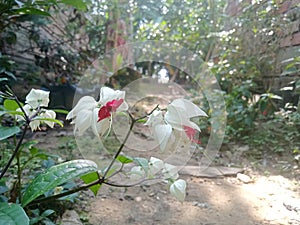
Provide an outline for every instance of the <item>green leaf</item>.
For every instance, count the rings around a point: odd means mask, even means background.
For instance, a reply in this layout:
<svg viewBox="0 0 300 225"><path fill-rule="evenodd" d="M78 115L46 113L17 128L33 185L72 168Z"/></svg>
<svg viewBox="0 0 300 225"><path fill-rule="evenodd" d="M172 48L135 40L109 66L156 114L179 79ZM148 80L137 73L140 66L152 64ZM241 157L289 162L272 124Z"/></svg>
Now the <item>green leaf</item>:
<svg viewBox="0 0 300 225"><path fill-rule="evenodd" d="M5 71L4 73L14 80L18 80L17 79L13 73L8 71Z"/></svg>
<svg viewBox="0 0 300 225"><path fill-rule="evenodd" d="M15 15L16 14L23 15L36 15L47 16L51 16L50 14L44 11L40 10L36 8L26 7L25 7L18 9L14 10Z"/></svg>
<svg viewBox="0 0 300 225"><path fill-rule="evenodd" d="M55 156L50 154L49 153L41 152L40 153L40 149L36 147L30 147L29 149L30 153L33 158L41 158L39 159L47 160L49 158Z"/></svg>
<svg viewBox="0 0 300 225"><path fill-rule="evenodd" d="M8 127L0 126L0 141L8 138L20 132L20 128L18 126Z"/></svg>
<svg viewBox="0 0 300 225"><path fill-rule="evenodd" d="M118 157L116 159L120 162L124 164L126 164L130 163L134 161L131 157L122 155L118 155Z"/></svg>
<svg viewBox="0 0 300 225"><path fill-rule="evenodd" d="M87 7L83 0L61 0L61 3L65 3L64 4L72 6L80 10L86 10Z"/></svg>
<svg viewBox="0 0 300 225"><path fill-rule="evenodd" d="M39 148L35 147L30 147L29 150L31 155L33 156L39 153Z"/></svg>
<svg viewBox="0 0 300 225"><path fill-rule="evenodd" d="M68 114L69 112L69 111L61 109L52 109L54 112L64 114Z"/></svg>
<svg viewBox="0 0 300 225"><path fill-rule="evenodd" d="M0 82L7 81L9 80L6 78L0 78Z"/></svg>
<svg viewBox="0 0 300 225"><path fill-rule="evenodd" d="M15 100L7 99L6 99L3 104L5 108L9 111L13 111L19 108L19 106Z"/></svg>
<svg viewBox="0 0 300 225"><path fill-rule="evenodd" d="M54 213L55 213L55 211L50 209L46 210L41 214L41 217L45 217L44 218Z"/></svg>
<svg viewBox="0 0 300 225"><path fill-rule="evenodd" d="M134 162L135 162L144 169L144 170L147 174L149 168L148 164L148 160L144 158L142 158L136 157L138 158L133 158Z"/></svg>
<svg viewBox="0 0 300 225"><path fill-rule="evenodd" d="M62 128L64 126L62 121L55 119L49 118L45 118L37 117L33 120L47 121L53 122L59 124Z"/></svg>
<svg viewBox="0 0 300 225"><path fill-rule="evenodd" d="M73 160L51 167L36 177L29 185L25 191L22 200L23 198L22 206L25 206L35 199L41 195L66 182L82 176L88 173L97 171L97 165L93 161L87 160Z"/></svg>
<svg viewBox="0 0 300 225"><path fill-rule="evenodd" d="M121 67L123 62L123 58L121 54L118 54L116 60L117 64L116 62L116 67L119 68Z"/></svg>
<svg viewBox="0 0 300 225"><path fill-rule="evenodd" d="M29 149L33 147L39 143L37 140L29 140L31 141L27 141L23 143L22 143L21 147L22 145L22 148L26 148Z"/></svg>
<svg viewBox="0 0 300 225"><path fill-rule="evenodd" d="M8 111L4 110L6 111L0 111L0 116L5 115L3 114L17 115L22 115L20 116L24 115L23 112L15 111Z"/></svg>
<svg viewBox="0 0 300 225"><path fill-rule="evenodd" d="M88 184L93 182L99 179L99 176L97 172L91 172L93 173L86 174L82 176L81 177L81 178L85 184ZM94 194L96 196L101 186L102 185L98 184L96 185L95 185L91 187L90 188L90 189Z"/></svg>
<svg viewBox="0 0 300 225"><path fill-rule="evenodd" d="M29 225L29 219L22 207L20 205L7 203L5 202L1 202L0 205L0 225Z"/></svg>

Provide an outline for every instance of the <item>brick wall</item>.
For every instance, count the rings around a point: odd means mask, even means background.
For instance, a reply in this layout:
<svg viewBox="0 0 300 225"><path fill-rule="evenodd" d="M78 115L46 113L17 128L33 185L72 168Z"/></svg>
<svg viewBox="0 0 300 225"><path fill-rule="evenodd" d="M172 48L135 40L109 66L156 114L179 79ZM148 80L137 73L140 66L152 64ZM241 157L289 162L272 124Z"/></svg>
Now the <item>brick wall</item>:
<svg viewBox="0 0 300 225"><path fill-rule="evenodd" d="M282 38L279 43L280 47L279 51L277 55L277 70L276 74L270 74L266 75L262 78L265 84L270 87L274 90L278 90L286 85L292 81L300 79L300 75L299 72L289 74L283 73L283 69L290 61L288 60L294 57L300 57L300 0L277 0L276 2L278 5L278 13L289 18L290 22L287 26L285 25L284 31L280 35ZM228 4L226 9L226 13L231 16L234 17L239 15L247 5L251 4L251 0L228 0Z"/></svg>

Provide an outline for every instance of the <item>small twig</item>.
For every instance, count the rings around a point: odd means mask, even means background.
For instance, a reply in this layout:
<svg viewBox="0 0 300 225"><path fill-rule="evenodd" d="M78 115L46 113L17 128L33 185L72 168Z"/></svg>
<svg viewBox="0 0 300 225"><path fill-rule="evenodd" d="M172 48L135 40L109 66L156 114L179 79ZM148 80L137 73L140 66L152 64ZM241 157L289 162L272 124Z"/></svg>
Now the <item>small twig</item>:
<svg viewBox="0 0 300 225"><path fill-rule="evenodd" d="M55 195L34 200L27 205L32 205L36 204L53 200L67 196L75 193L89 188L96 185L100 185L104 182L101 182L101 179L99 179L89 184L82 186L79 187L72 190L68 191Z"/></svg>
<svg viewBox="0 0 300 225"><path fill-rule="evenodd" d="M143 116L135 119L130 115L132 114L129 114L133 120L133 121L137 122L138 121L146 118L150 115L157 109L159 108L159 105L155 105L157 106L150 111L150 112Z"/></svg>
<svg viewBox="0 0 300 225"><path fill-rule="evenodd" d="M109 171L115 162L115 161L123 149L128 139L134 125L136 121L134 119L130 113L129 114L129 115L131 119L131 124L129 130L126 135L124 140L120 146L114 157L109 165L105 171L103 177L101 179L102 184L106 178L107 175Z"/></svg>
<svg viewBox="0 0 300 225"><path fill-rule="evenodd" d="M72 194L89 188L93 186L98 185L106 184L110 186L119 187L131 187L142 183L146 181L147 180L153 180L151 179L144 179L136 183L132 184L123 184L125 185L119 184L111 183L107 181L107 179L113 176L122 171L123 165L122 165L121 169L114 173L108 177L106 177L116 160L119 155L123 149L127 141L135 123L139 120L140 120L150 115L155 110L158 108L158 104L151 112L144 116L136 119L128 112L129 116L131 119L131 123L130 128L125 137L125 138L119 148L114 157L107 168L106 169L103 176L100 176L98 172L98 180L95 181L89 184L81 186L72 190L64 192L60 194L55 195L34 200L28 205L32 205L64 197Z"/></svg>
<svg viewBox="0 0 300 225"><path fill-rule="evenodd" d="M158 179L159 178L154 178L150 179L151 178L147 179L143 179L135 183L129 184L120 184L112 183L105 181L103 183L110 186L117 187L132 187L143 183L147 181L154 180Z"/></svg>

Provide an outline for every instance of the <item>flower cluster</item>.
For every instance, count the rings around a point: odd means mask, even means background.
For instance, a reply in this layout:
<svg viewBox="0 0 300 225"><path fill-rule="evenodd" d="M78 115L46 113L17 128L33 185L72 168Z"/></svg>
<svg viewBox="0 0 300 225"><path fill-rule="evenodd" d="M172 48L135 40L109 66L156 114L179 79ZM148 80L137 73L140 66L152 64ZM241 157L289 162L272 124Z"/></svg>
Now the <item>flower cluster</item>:
<svg viewBox="0 0 300 225"><path fill-rule="evenodd" d="M78 131L78 135L82 135L87 129L91 127L93 132L97 137L102 136L107 133L107 132L111 126L112 117L115 112L125 111L129 108L127 104L124 100L125 96L125 91L114 90L110 88L106 87L102 87L100 91L100 98L97 102L93 97L89 96L85 96L80 99L76 105L68 114L66 118L68 120L72 119L71 123L75 125L75 132Z"/></svg>
<svg viewBox="0 0 300 225"><path fill-rule="evenodd" d="M140 166L135 166L131 168L130 174L130 178L133 180L141 179L146 178L151 179L155 178L159 178L163 180L168 182L170 186L169 189L170 189L170 193L180 201L184 201L186 194L186 183L183 179L178 179L179 175L178 172L178 168L175 166L164 162L160 159L153 157L151 157L148 163L148 165L146 169L144 167Z"/></svg>
<svg viewBox="0 0 300 225"><path fill-rule="evenodd" d="M167 146L168 143L172 143L175 139L176 134L172 131L176 130L185 134L185 137L192 142L199 144L201 143L197 138L200 129L197 124L196 124L189 119L200 116L207 116L206 113L193 103L185 99L177 99L167 106L166 112L162 110L155 110L149 117L146 123L150 128L155 138L159 144L161 149L164 150Z"/></svg>
<svg viewBox="0 0 300 225"><path fill-rule="evenodd" d="M149 126L154 137L162 150L166 149L169 143L171 143L176 139L178 134L183 134L184 140L192 143L200 144L198 137L200 130L199 126L195 123L191 121L191 118L201 116L207 116L206 113L190 101L183 99L176 99L168 105L166 109L156 109L149 115L145 125ZM67 114L67 119L72 121L71 123L75 125L75 131L78 135L82 135L87 129L91 128L94 134L99 137L109 133L113 116L116 112L127 111L128 106L125 100L125 91L115 90L103 86L100 91L100 98L98 102L92 96L85 96L81 98L73 109ZM129 177L134 180L141 179L160 179L169 183L171 195L175 196L178 200L183 201L186 194L186 183L183 179L178 179L178 167L164 162L159 158L151 157L146 167L141 165L132 167L129 173Z"/></svg>
<svg viewBox="0 0 300 225"><path fill-rule="evenodd" d="M21 108L19 108L15 111L22 112L23 112L27 115L17 115L16 118L19 121L24 121L28 119L30 121L29 125L32 131L39 129L41 123L43 122L53 129L54 125L54 121L52 121L56 118L56 114L53 110L49 110L42 108L44 107L48 107L49 101L49 92L47 91L32 89L26 97L25 105Z"/></svg>

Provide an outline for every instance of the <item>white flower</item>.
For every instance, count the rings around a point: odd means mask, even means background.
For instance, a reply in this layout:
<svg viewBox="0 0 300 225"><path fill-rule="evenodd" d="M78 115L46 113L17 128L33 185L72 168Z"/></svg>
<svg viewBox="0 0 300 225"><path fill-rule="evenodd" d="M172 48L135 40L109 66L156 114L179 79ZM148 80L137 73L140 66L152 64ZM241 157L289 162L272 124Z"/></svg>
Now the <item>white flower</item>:
<svg viewBox="0 0 300 225"><path fill-rule="evenodd" d="M167 106L167 111L165 115L165 119L168 124L170 124L173 128L181 131L184 130L183 127L184 126L190 127L200 131L200 128L193 122L189 120L193 117L202 116L206 116L208 115L197 106L193 103L185 99L177 99Z"/></svg>
<svg viewBox="0 0 300 225"><path fill-rule="evenodd" d="M29 104L25 104L22 108L23 108L23 110L27 116L29 118L30 118L37 115L37 110L33 109ZM25 121L25 117L22 115L16 115L17 122L18 121L23 121L21 120ZM18 112L22 112L21 108L19 108L15 110Z"/></svg>
<svg viewBox="0 0 300 225"><path fill-rule="evenodd" d="M148 176L151 177L152 177L159 172L163 170L165 166L164 162L160 159L153 157L151 157L148 164L149 167L148 174L149 172Z"/></svg>
<svg viewBox="0 0 300 225"><path fill-rule="evenodd" d="M30 121L29 125L32 131L39 129L40 125L44 122L45 123L52 128L54 127L54 122L52 121L43 120L43 118L54 119L56 118L56 114L54 111L50 110L46 110L44 109L40 111L37 110L32 108L31 105L27 104L22 107L25 113L30 120ZM25 117L20 115L17 115L16 117L17 121L25 121ZM21 112L23 111L19 108L15 111Z"/></svg>
<svg viewBox="0 0 300 225"><path fill-rule="evenodd" d="M155 110L149 117L146 123L144 124L151 128L151 131L154 136L154 138L158 143L162 151L163 150L166 148L166 147L172 134L172 129L171 125L165 123L163 116L163 112L159 110Z"/></svg>
<svg viewBox="0 0 300 225"><path fill-rule="evenodd" d="M39 90L35 89L31 89L31 90L27 96L26 95L26 99L25 103L29 104L32 108L37 109L37 108L42 106L47 107L49 103L49 96L50 92L48 91Z"/></svg>
<svg viewBox="0 0 300 225"><path fill-rule="evenodd" d="M165 162L164 170L162 171L164 175L164 179L169 179L176 180L179 176L178 172L178 168L176 166L166 163Z"/></svg>
<svg viewBox="0 0 300 225"><path fill-rule="evenodd" d="M167 147L168 143L172 143L175 138L172 131L174 129L185 133L186 137L191 141L199 144L201 142L195 136L200 130L197 124L196 124L190 120L192 117L203 116L207 116L206 113L193 103L187 100L183 99L177 99L167 106L167 111L163 116L163 112L159 110L155 110L149 117L145 125L148 125L150 127L155 139L159 144L162 151Z"/></svg>
<svg viewBox="0 0 300 225"><path fill-rule="evenodd" d="M144 124L151 127L155 127L153 126L160 124L164 124L163 114L162 111L158 110L154 110L150 115L146 123Z"/></svg>
<svg viewBox="0 0 300 225"><path fill-rule="evenodd" d="M100 91L100 98L99 102L101 105L105 105L109 102L115 100L125 99L125 91L115 90L112 89L107 87L102 87ZM126 111L128 108L128 106L126 102L125 101L120 105L118 107L117 112L122 111Z"/></svg>
<svg viewBox="0 0 300 225"><path fill-rule="evenodd" d="M68 120L72 119L72 120L71 124L75 124L75 126L74 131L78 131L78 135L82 135L84 131L91 127L93 122L94 122L94 117L97 116L98 108L98 104L93 97L89 96L83 96L78 102L74 108L67 114L66 119Z"/></svg>
<svg viewBox="0 0 300 225"><path fill-rule="evenodd" d="M170 185L170 191L171 195L172 195L180 201L183 202L186 196L186 181L182 180L183 179L179 179L177 180Z"/></svg>
<svg viewBox="0 0 300 225"><path fill-rule="evenodd" d="M130 173L129 172L130 176L130 179L133 180L137 180L141 179L145 177L145 173L144 169L140 166L134 166L133 168L132 166Z"/></svg>
<svg viewBox="0 0 300 225"><path fill-rule="evenodd" d="M54 121L46 120L49 119L54 119L56 118L56 114L55 112L51 110L47 110L40 107L47 107L49 102L49 93L51 92L40 90L32 89L26 97L26 104L21 108L23 109L19 108L15 111L22 112L23 112L27 115L16 115L16 120L19 121L25 121L26 116L29 120L30 120L29 125L32 131L38 130L42 122L46 124L53 129L54 125Z"/></svg>
<svg viewBox="0 0 300 225"><path fill-rule="evenodd" d="M128 109L128 105L124 100L125 96L125 92L117 90L117 91L107 87L102 87L100 91L100 98L98 102L91 96L85 96L80 99L76 105L68 114L66 118L67 120L72 119L72 124L75 124L75 132L78 131L78 135L82 135L87 129L91 127L93 132L97 136L103 136L107 131L110 127L112 114L115 112L123 111Z"/></svg>
<svg viewBox="0 0 300 225"><path fill-rule="evenodd" d="M49 119L55 119L56 117L56 113L52 110L44 110L46 111L42 111L39 116L39 117ZM49 121L45 120L43 122L47 124L49 127L53 128L55 123L53 121Z"/></svg>

